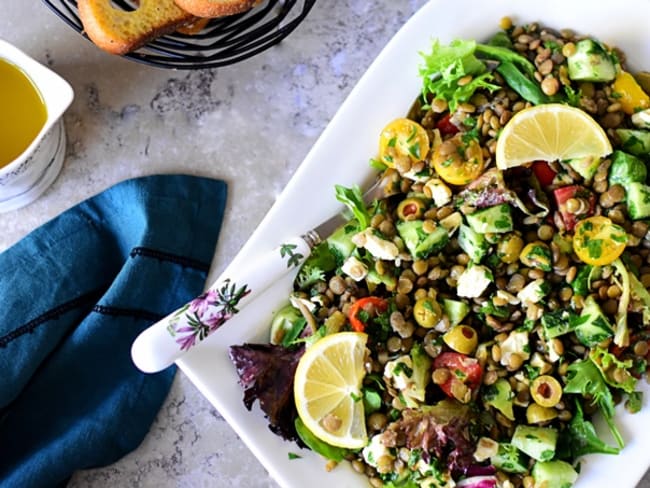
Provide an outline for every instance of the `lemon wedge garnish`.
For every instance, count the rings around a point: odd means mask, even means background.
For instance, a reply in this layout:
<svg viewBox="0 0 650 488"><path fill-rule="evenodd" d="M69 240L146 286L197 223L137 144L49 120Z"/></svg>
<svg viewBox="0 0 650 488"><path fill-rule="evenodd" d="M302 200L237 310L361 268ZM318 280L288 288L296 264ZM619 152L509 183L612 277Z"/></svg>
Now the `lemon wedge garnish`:
<svg viewBox="0 0 650 488"><path fill-rule="evenodd" d="M319 439L333 446L354 449L364 447L367 443L367 436L361 388L365 372L364 365L367 337L366 333L350 332L342 332L326 336L309 347L299 361L294 378L294 395L296 407L300 418L306 427Z"/></svg>
<svg viewBox="0 0 650 488"><path fill-rule="evenodd" d="M603 128L587 113L577 108L561 104L543 104L524 109L516 113L506 124L498 137L496 151L496 164L499 169L507 169L535 161L547 161L566 160L587 157L604 157L612 152L611 144Z"/></svg>

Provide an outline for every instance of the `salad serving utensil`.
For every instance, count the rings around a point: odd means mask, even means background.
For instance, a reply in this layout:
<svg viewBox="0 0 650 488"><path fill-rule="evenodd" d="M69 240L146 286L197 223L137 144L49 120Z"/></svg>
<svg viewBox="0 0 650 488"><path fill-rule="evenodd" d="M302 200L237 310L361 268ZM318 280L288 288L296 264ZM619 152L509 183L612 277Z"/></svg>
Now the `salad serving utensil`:
<svg viewBox="0 0 650 488"><path fill-rule="evenodd" d="M171 365L186 352L197 345L231 319L241 310L286 274L293 271L297 272L314 248L338 228L350 220L342 213L338 213L301 235L290 238L271 251L261 255L243 267L223 274L202 294L168 315L142 332L133 343L131 351L133 361L140 370L147 373L159 372ZM376 200L389 196L387 189L388 180L379 179L363 195L364 204L369 204Z"/></svg>

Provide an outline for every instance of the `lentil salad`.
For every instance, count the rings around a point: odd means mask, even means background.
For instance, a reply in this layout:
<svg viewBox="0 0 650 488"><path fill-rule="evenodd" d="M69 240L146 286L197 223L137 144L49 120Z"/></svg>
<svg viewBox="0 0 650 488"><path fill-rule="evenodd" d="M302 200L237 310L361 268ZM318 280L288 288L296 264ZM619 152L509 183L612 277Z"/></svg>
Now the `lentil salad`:
<svg viewBox="0 0 650 488"><path fill-rule="evenodd" d="M307 263L297 279L293 305L275 318L273 343L299 351L303 344L321 335L351 328L369 334L369 353L363 391L369 447L345 454L355 469L367 475L372 486L513 486L541 486L548 467L560 472L572 484L575 462L586 452L618 452L623 445L613 418L613 405L622 398L633 411L641 403L633 383L645 373L648 349L645 312L650 273L646 217L642 208L630 209L630 193L645 191L645 173L632 157L645 164L646 152L634 148L642 142L623 140L619 131L644 131L632 118L644 112L642 103L628 114L623 103L633 91L614 87L630 80L579 81L569 76L569 61L582 40L569 32L557 32L534 25L506 26L495 42L479 48L486 71L457 77L453 91L433 77L407 117L389 124L380 141L380 157L375 161L391 195L367 208L357 189L338 188L339 197L353 208L355 219ZM593 116L607 132L617 153L598 161L537 163L502 172L494 168L498 134L517 111L557 101L572 103ZM588 223L590 232L599 225L624 236L623 251L607 263L607 255L620 251L602 245L582 260L570 238ZM596 437L589 419L597 409L607 418L618 445L610 446ZM497 60L506 70L490 67L495 48L502 57L504 49L527 59L535 68L530 78L521 59ZM599 43L608 58L625 73L623 55ZM316 450L322 447L298 434L300 440ZM625 153L625 163L616 163L618 153ZM532 445L521 440L532 437L539 441ZM367 221L367 230L355 226ZM483 164L463 165L481 159Z"/></svg>

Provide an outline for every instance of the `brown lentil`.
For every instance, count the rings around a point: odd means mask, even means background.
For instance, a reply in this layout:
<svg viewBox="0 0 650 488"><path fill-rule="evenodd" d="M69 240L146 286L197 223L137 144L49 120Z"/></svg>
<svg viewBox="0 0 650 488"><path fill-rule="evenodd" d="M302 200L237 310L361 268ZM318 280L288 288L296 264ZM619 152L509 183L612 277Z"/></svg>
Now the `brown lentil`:
<svg viewBox="0 0 650 488"><path fill-rule="evenodd" d="M340 295L346 290L346 285L344 280L341 276L335 275L330 280L328 285L330 290L336 295Z"/></svg>
<svg viewBox="0 0 650 488"><path fill-rule="evenodd" d="M647 341L639 341L634 344L633 350L634 354L638 356L643 357L647 355L649 350L649 345Z"/></svg>
<svg viewBox="0 0 650 488"><path fill-rule="evenodd" d="M554 95L558 92L560 85L558 79L552 76L548 76L542 80L541 85L542 90L545 94L550 96Z"/></svg>
<svg viewBox="0 0 650 488"><path fill-rule="evenodd" d="M435 384L439 385L445 383L449 378L451 373L450 372L447 368L437 368L433 370L432 376L432 380Z"/></svg>
<svg viewBox="0 0 650 488"><path fill-rule="evenodd" d="M396 336L392 336L387 340L386 345L386 347L388 351L394 353L400 351L402 347L402 341L400 337Z"/></svg>

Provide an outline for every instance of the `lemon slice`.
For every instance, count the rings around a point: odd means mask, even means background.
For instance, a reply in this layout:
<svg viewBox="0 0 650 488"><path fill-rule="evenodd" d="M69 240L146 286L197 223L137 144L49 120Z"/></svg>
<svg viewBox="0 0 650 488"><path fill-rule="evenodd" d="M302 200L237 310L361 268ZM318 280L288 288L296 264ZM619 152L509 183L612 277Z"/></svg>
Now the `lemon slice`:
<svg viewBox="0 0 650 488"><path fill-rule="evenodd" d="M319 439L333 446L354 449L364 447L367 443L367 437L361 387L365 373L364 364L367 337L366 333L342 332L329 335L319 340L306 350L297 367L294 380L294 394L297 411L304 425Z"/></svg>
<svg viewBox="0 0 650 488"><path fill-rule="evenodd" d="M612 152L611 144L603 128L585 112L577 108L561 104L542 104L519 111L509 120L498 137L496 151L496 164L499 169L507 169L537 160L546 161L565 160L586 157L604 157Z"/></svg>

